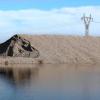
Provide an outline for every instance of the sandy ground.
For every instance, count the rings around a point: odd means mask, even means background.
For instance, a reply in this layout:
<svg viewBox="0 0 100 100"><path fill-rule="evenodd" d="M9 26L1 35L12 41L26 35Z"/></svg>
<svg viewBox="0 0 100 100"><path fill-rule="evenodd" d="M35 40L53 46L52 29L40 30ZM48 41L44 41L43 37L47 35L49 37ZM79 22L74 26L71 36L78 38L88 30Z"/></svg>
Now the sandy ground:
<svg viewBox="0 0 100 100"><path fill-rule="evenodd" d="M9 61L9 63L76 63L80 64L85 63L95 64L100 62L100 38L98 37L88 37L72 36L66 36L50 35L40 35L42 36L36 35L20 35L31 42L32 46L36 48L40 53L40 57L35 59L29 58L9 58L3 59L5 58L0 58L0 63L5 63L5 61Z"/></svg>
<svg viewBox="0 0 100 100"><path fill-rule="evenodd" d="M21 36L27 39L32 42L33 47L34 47L39 50L40 54L40 58L39 56L38 60L44 63L93 63L91 64L99 63L100 61L100 38L98 37L94 37L90 36L88 37L72 36L66 36L50 35L40 35L42 36L36 35L35 36L29 35L23 35Z"/></svg>

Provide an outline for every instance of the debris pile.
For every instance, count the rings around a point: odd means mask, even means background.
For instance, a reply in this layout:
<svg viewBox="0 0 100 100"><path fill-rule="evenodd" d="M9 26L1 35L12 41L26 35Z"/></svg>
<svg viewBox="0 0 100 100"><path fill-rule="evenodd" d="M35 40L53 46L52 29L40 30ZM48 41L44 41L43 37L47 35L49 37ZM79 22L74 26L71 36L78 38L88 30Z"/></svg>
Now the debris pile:
<svg viewBox="0 0 100 100"><path fill-rule="evenodd" d="M18 35L14 35L14 36L10 38L10 39L5 42L1 44L0 45L0 56L1 56L8 57L6 56L15 57L23 57L38 58L40 56L39 52L36 48L32 47L30 42L27 40Z"/></svg>

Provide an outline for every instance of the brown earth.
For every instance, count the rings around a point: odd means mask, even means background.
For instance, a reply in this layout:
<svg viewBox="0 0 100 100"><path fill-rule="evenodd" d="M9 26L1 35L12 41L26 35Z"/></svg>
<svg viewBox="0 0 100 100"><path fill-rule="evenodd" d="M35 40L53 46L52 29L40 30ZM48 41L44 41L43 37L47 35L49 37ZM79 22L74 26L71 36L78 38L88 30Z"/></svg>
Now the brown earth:
<svg viewBox="0 0 100 100"><path fill-rule="evenodd" d="M100 39L99 37L95 37L89 36L90 37L73 36L69 36L53 35L23 35L25 34L21 35L20 36L30 41L31 45L36 48L39 52L40 54L39 58L22 58L17 57L17 59L15 56L16 61L12 58L10 58L10 62L17 62L18 60L21 64L21 62L27 63L26 62L30 63L28 62L37 63L41 63L39 64L46 63L70 63L83 64L87 64L87 63L91 64L95 64L100 62ZM5 59L8 61L8 58ZM4 59L2 58L0 58L0 59ZM5 62L5 60L2 61Z"/></svg>
<svg viewBox="0 0 100 100"><path fill-rule="evenodd" d="M20 35L24 38L30 41L33 46L40 52L40 57L38 59L40 63L80 63L78 64L83 63L90 63L95 64L100 62L100 38L98 37L94 37L90 36L86 37L76 36L69 36L53 35L33 35L35 36L31 35Z"/></svg>

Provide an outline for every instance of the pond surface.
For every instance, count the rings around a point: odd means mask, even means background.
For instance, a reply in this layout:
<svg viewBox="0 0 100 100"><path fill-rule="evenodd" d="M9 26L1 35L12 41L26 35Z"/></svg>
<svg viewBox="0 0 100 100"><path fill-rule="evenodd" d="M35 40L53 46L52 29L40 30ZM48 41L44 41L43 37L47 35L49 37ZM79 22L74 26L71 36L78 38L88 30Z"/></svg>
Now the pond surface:
<svg viewBox="0 0 100 100"><path fill-rule="evenodd" d="M49 65L43 65L35 67L37 68L32 69L28 72L21 69L21 71L18 71L18 73L16 77L15 78L14 74L10 74L9 76L6 74L1 74L0 77L0 100L100 100L100 66L93 65L93 66L66 65L53 65L47 64Z"/></svg>

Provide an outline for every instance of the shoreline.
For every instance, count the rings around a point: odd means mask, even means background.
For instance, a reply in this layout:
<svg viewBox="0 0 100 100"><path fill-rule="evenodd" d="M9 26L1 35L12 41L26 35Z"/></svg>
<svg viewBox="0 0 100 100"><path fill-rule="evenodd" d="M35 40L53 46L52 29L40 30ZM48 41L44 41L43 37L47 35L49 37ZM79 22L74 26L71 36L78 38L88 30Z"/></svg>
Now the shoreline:
<svg viewBox="0 0 100 100"><path fill-rule="evenodd" d="M0 66L5 65L5 66L14 65L39 65L52 64L60 64L73 65L96 65L100 64L100 62L99 61L95 62L75 62L69 61L71 62L62 63L53 61L49 62L51 61L47 61L43 62L41 59L37 58L36 59L30 58L16 57L3 57L1 58L0 59Z"/></svg>

